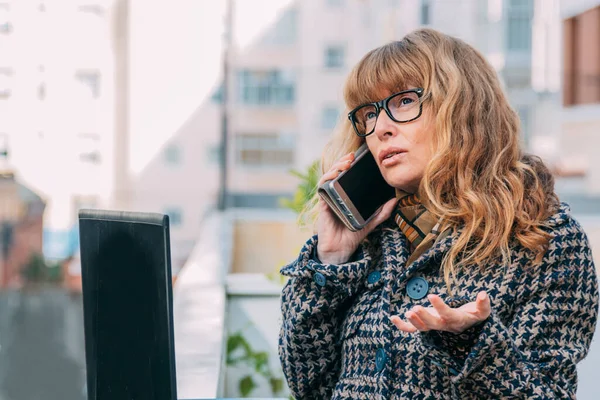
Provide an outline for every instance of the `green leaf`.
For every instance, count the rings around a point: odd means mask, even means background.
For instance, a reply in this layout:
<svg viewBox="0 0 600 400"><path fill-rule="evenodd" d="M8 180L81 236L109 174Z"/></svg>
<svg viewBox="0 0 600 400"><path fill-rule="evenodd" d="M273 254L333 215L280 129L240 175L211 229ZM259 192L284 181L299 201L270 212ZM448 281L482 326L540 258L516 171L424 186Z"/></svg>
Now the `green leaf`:
<svg viewBox="0 0 600 400"><path fill-rule="evenodd" d="M248 342L243 336L241 332L237 332L230 335L227 340L227 353L226 360L228 365L235 365L240 362L248 360L250 358L252 351ZM234 358L233 356L234 352L239 349L242 349L242 354L239 356Z"/></svg>
<svg viewBox="0 0 600 400"><path fill-rule="evenodd" d="M242 333L234 333L228 337L227 344L227 356L231 355L234 351L241 347L242 347L244 339L241 334Z"/></svg>
<svg viewBox="0 0 600 400"><path fill-rule="evenodd" d="M268 361L269 356L268 353L263 351L264 352L258 352L253 354L253 357L255 361L255 368L256 372L257 372L264 376L268 376L269 374Z"/></svg>
<svg viewBox="0 0 600 400"><path fill-rule="evenodd" d="M256 386L256 385L253 379L250 375L248 375L241 379L239 383L239 389L242 396L243 397L248 397L251 392L253 391Z"/></svg>
<svg viewBox="0 0 600 400"><path fill-rule="evenodd" d="M303 174L300 172L296 170L293 169L288 172L292 175L304 181L309 179L309 174Z"/></svg>
<svg viewBox="0 0 600 400"><path fill-rule="evenodd" d="M302 212L308 203L316 193L319 176L319 161L315 161L307 169L306 173L302 173L296 170L291 170L289 173L300 180L300 182L292 199L283 199L280 201L280 205L293 211L298 214Z"/></svg>
<svg viewBox="0 0 600 400"><path fill-rule="evenodd" d="M270 379L270 384L273 395L276 395L283 390L283 379L279 378L275 378L273 377L271 378Z"/></svg>

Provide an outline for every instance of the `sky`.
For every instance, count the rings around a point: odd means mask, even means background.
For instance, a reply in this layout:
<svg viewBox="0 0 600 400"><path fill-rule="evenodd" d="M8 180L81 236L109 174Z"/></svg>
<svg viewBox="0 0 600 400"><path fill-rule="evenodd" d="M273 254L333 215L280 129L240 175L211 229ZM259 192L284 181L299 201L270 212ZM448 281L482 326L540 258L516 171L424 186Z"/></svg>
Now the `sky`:
<svg viewBox="0 0 600 400"><path fill-rule="evenodd" d="M168 13L165 9L165 2L156 0L133 0L131 27L131 147L136 149L131 158L132 171L134 175L140 172L166 141L211 94L220 78L221 71L225 0L172 0L168 2ZM292 0L235 0L234 39L242 52L267 26L273 22L284 7L290 4Z"/></svg>

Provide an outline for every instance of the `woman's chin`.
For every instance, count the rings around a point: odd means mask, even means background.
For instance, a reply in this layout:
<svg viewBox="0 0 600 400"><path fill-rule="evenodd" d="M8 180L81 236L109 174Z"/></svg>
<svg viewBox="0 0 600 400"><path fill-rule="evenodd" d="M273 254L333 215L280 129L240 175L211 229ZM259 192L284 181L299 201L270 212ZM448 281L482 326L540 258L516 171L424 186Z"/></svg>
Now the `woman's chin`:
<svg viewBox="0 0 600 400"><path fill-rule="evenodd" d="M395 179L390 179L386 178L386 182L391 186L397 189L410 193L415 193L418 189L418 181L416 182L413 180L409 180L397 178Z"/></svg>

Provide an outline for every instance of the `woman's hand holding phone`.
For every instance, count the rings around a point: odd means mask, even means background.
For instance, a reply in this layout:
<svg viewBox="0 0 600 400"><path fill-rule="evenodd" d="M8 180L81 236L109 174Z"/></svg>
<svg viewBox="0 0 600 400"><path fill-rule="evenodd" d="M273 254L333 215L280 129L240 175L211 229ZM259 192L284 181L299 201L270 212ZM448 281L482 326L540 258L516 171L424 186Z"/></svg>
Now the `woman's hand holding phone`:
<svg viewBox="0 0 600 400"><path fill-rule="evenodd" d="M337 217L334 211L326 204L324 200L319 199L319 204L320 210L317 225L318 240L317 251L318 256L322 263L327 264L340 264L348 261L359 245L370 232L381 223L389 218L398 199L393 198L383 205L376 216L362 230L355 232L350 231ZM321 178L318 184L320 186L325 182L334 179L343 171L348 169L354 159L354 153L350 153L335 162L330 169Z"/></svg>

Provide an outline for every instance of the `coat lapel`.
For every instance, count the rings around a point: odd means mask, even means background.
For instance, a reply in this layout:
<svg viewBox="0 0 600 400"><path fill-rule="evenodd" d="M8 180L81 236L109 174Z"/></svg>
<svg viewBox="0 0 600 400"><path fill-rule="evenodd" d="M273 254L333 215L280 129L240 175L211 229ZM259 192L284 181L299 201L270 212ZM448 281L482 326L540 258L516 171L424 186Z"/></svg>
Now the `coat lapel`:
<svg viewBox="0 0 600 400"><path fill-rule="evenodd" d="M408 242L401 230L396 227L383 230L382 245L383 254L382 254L385 264L385 269L393 271L397 283L401 283L409 278L429 263L433 259L441 259L457 239L460 234L462 229L454 229L450 228L439 235L435 243L422 254L415 259L411 264L405 265L410 256L408 248Z"/></svg>

